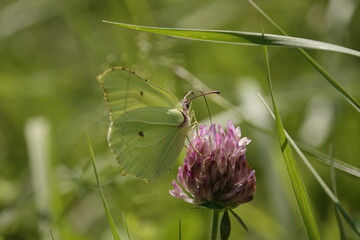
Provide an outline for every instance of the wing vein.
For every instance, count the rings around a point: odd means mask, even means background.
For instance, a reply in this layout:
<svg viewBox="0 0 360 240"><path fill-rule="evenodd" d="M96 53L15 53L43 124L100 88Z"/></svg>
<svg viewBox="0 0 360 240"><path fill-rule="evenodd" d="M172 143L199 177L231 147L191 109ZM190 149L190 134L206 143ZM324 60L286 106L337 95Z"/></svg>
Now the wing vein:
<svg viewBox="0 0 360 240"><path fill-rule="evenodd" d="M160 163L161 161L162 163L164 159L168 152L170 148L170 146L171 148L174 142L176 138L177 140L178 134L181 132L179 131L178 130L175 136L167 147L165 151L165 154L162 155Z"/></svg>

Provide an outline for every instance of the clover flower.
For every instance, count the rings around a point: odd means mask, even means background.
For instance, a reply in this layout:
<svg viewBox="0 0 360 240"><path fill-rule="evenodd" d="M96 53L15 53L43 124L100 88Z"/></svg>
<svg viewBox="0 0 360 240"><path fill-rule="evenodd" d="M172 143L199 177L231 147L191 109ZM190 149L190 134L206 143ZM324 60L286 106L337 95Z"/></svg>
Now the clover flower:
<svg viewBox="0 0 360 240"><path fill-rule="evenodd" d="M251 142L247 137L241 138L241 132L239 127L235 128L232 122L229 120L228 125L227 133L222 129L220 125L213 124L208 127L204 125L199 126L198 131L189 145L184 163L178 170L177 181L172 182L174 189L170 190L170 194L175 197L197 205L214 209L230 209L252 200L256 190L256 182L255 171L251 169L246 160L246 146Z"/></svg>

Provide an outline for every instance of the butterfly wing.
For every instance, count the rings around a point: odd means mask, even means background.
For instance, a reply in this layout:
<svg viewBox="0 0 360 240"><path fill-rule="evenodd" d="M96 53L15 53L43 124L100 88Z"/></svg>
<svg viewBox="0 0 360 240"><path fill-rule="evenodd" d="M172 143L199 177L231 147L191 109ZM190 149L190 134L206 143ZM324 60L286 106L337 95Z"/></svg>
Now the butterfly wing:
<svg viewBox="0 0 360 240"><path fill-rule="evenodd" d="M136 74L126 69L118 68L107 71L98 77L100 83L102 84L110 112L111 122L108 138L109 144L122 169L124 174L130 174L147 180L151 180L156 178L168 171L172 167L183 147L189 123L188 118L180 109L181 105L172 95Z"/></svg>
<svg viewBox="0 0 360 240"><path fill-rule="evenodd" d="M135 109L151 106L160 106L182 110L182 107L180 103L173 95L151 82L143 78L134 72L126 68L120 67L116 67L107 70L102 74L100 74L97 78L103 89L110 113L111 120L114 121L125 112Z"/></svg>
<svg viewBox="0 0 360 240"><path fill-rule="evenodd" d="M128 173L149 180L155 179L171 169L182 149L185 141L186 132L183 129L178 127L182 124L184 118L181 112L175 109L169 109L165 107L146 107L127 112L120 116L116 121L112 123L109 133L109 142L112 149L121 166L124 173Z"/></svg>

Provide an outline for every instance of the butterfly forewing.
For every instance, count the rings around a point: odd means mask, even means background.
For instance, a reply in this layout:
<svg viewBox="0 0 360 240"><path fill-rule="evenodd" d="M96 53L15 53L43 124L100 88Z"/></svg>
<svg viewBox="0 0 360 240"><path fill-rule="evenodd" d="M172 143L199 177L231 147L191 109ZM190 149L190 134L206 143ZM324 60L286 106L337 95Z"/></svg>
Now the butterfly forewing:
<svg viewBox="0 0 360 240"><path fill-rule="evenodd" d="M172 95L156 85L140 76L134 72L125 68L116 67L118 68L113 68L106 71L97 77L104 90L106 100L110 111L111 117L113 121L123 113L131 110L149 106L160 106L182 110L182 107L178 100Z"/></svg>

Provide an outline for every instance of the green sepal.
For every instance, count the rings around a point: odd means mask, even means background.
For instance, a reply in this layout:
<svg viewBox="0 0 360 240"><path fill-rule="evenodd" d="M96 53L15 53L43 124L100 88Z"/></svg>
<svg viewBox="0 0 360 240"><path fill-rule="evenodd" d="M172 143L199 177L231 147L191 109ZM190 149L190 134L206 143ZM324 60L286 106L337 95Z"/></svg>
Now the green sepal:
<svg viewBox="0 0 360 240"><path fill-rule="evenodd" d="M230 219L228 214L228 210L225 210L225 211L222 218L220 226L220 230L221 240L228 240L229 236L230 236L231 228L231 224Z"/></svg>
<svg viewBox="0 0 360 240"><path fill-rule="evenodd" d="M248 228L247 227L243 221L240 217L240 216L237 215L233 210L229 210L235 218L246 231L248 232Z"/></svg>

